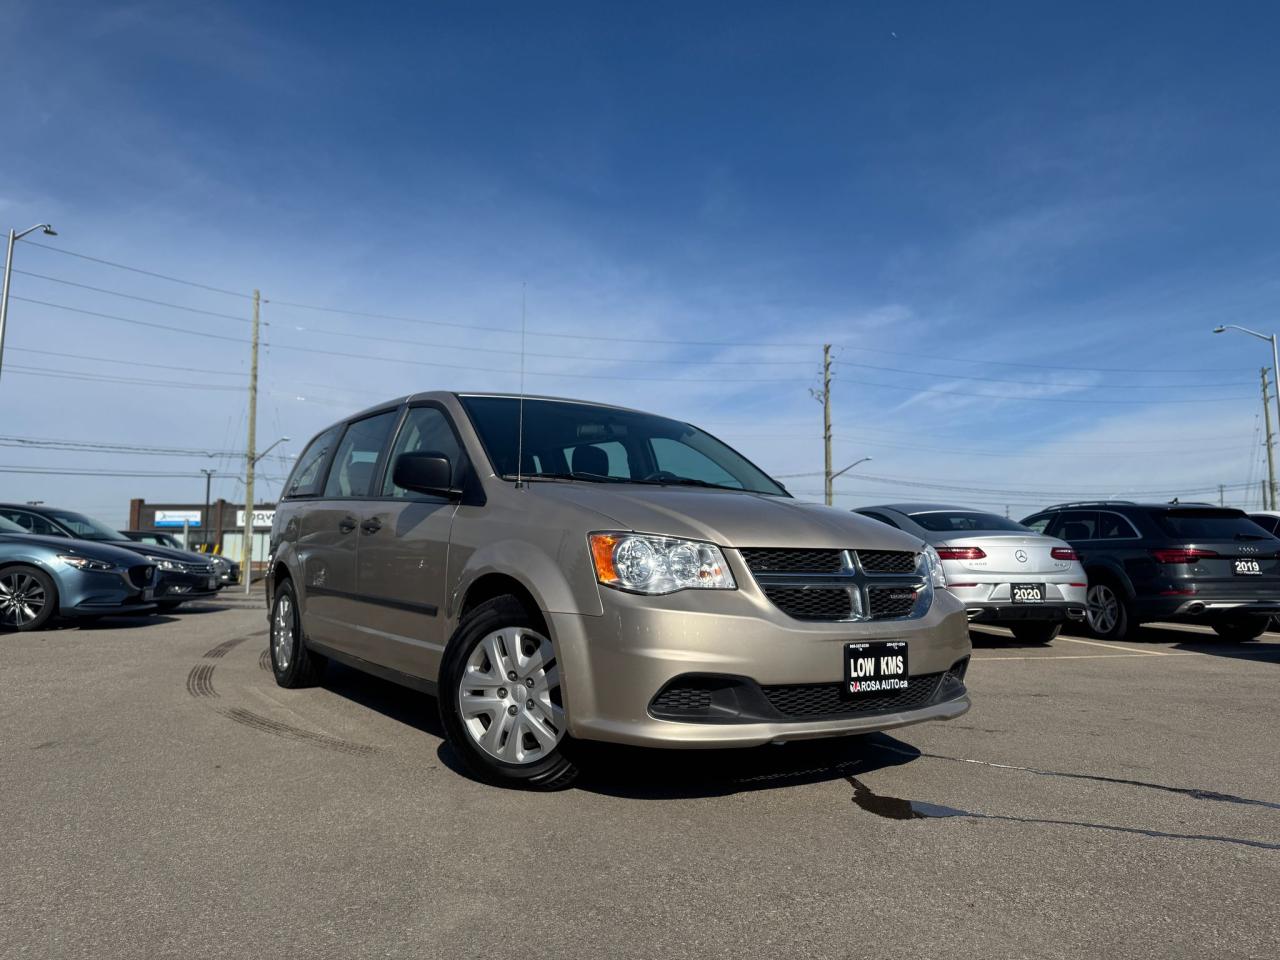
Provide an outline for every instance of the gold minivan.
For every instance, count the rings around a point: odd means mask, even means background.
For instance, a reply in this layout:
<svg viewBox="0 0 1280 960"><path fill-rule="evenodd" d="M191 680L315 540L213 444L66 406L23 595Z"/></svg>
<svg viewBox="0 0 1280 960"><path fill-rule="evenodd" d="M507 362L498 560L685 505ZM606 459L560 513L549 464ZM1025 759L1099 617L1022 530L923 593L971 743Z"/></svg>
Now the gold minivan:
<svg viewBox="0 0 1280 960"><path fill-rule="evenodd" d="M861 733L961 715L970 707L964 677L971 650L964 607L945 590L941 565L921 540L876 521L792 498L782 485L718 439L685 422L608 405L543 397L428 392L378 405L325 430L312 440L294 466L274 518L268 588L272 666L281 687L312 684L330 658L434 695L451 745L477 775L492 782L543 789L565 786L576 776L575 739L682 748L742 746Z"/></svg>

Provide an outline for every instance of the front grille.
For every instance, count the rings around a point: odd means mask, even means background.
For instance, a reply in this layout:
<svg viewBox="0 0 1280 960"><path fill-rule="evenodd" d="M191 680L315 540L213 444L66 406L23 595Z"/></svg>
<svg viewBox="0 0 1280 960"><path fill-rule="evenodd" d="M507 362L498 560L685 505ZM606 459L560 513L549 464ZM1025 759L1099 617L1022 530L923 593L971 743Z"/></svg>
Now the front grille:
<svg viewBox="0 0 1280 960"><path fill-rule="evenodd" d="M790 719L812 719L826 717L844 717L912 709L928 705L934 698L943 674L934 673L910 677L909 689L870 697L846 699L842 696L841 683L764 686L762 690L771 707Z"/></svg>
<svg viewBox="0 0 1280 960"><path fill-rule="evenodd" d="M914 610L918 596L917 590L909 587L877 587L873 586L868 588L868 615L871 620L895 619L909 616Z"/></svg>
<svg viewBox="0 0 1280 960"><path fill-rule="evenodd" d="M910 574L916 571L918 562L916 553L901 551L868 551L858 550L857 554L858 560L865 572L875 574Z"/></svg>
<svg viewBox="0 0 1280 960"><path fill-rule="evenodd" d="M844 568L844 551L824 549L756 548L744 548L740 551L752 574L787 573L812 573L829 574L840 573Z"/></svg>
<svg viewBox="0 0 1280 960"><path fill-rule="evenodd" d="M844 588L820 587L778 587L764 586L763 590L766 596L785 613L798 620L833 621L849 619L852 614L852 606L849 591Z"/></svg>
<svg viewBox="0 0 1280 960"><path fill-rule="evenodd" d="M128 573L129 580L132 585L139 588L143 588L150 584L154 576L155 568L149 565L138 565L129 568Z"/></svg>

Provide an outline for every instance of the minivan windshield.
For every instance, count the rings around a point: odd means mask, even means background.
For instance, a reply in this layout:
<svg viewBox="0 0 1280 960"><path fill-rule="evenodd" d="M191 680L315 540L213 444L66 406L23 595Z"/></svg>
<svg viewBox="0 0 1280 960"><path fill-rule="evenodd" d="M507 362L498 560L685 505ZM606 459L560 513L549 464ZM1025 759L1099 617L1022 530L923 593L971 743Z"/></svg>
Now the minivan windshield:
<svg viewBox="0 0 1280 960"><path fill-rule="evenodd" d="M976 511L943 511L939 510L909 514L911 520L927 530L937 532L1000 531L1025 533L1030 531L1021 524L1007 518L994 514Z"/></svg>
<svg viewBox="0 0 1280 960"><path fill-rule="evenodd" d="M533 478L578 480L599 483L643 483L659 485L711 487L789 497L784 488L736 451L710 435L686 423L645 413L583 403L526 398L523 402L517 397L461 396L461 400L497 473L505 479L516 478L518 449L523 448L522 475Z"/></svg>
<svg viewBox="0 0 1280 960"><path fill-rule="evenodd" d="M84 515L69 511L51 510L46 514L64 527L70 530L73 535L79 539L100 541L121 541L127 539L118 531L113 529L98 521Z"/></svg>

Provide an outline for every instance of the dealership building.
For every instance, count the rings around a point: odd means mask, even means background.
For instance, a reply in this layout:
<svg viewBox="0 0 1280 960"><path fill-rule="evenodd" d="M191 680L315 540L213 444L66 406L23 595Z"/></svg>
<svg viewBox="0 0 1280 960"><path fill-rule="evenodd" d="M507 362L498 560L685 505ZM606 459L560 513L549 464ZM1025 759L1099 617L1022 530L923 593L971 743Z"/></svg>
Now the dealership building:
<svg viewBox="0 0 1280 960"><path fill-rule="evenodd" d="M221 499L211 502L206 510L205 504L167 503L152 504L142 499L131 499L128 529L171 533L181 541L185 537L189 549L209 548L239 562L242 552L245 517L244 507ZM275 503L256 504L253 514L252 560L255 565L265 564L269 551L269 534L275 511Z"/></svg>

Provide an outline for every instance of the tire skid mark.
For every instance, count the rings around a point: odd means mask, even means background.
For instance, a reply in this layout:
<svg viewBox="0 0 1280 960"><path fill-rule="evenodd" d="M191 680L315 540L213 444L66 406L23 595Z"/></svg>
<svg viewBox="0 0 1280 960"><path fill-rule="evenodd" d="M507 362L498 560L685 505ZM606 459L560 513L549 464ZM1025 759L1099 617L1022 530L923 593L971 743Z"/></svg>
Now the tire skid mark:
<svg viewBox="0 0 1280 960"><path fill-rule="evenodd" d="M355 743L316 733L269 718L240 707L217 709L219 713L232 720L257 730L285 738L308 743L338 752L361 756L369 755L375 752L375 748L371 746Z"/></svg>
<svg viewBox="0 0 1280 960"><path fill-rule="evenodd" d="M232 649L251 637L247 635L241 637L233 638L218 644L204 653L203 656L206 659L218 659L222 657Z"/></svg>
<svg viewBox="0 0 1280 960"><path fill-rule="evenodd" d="M264 650L260 653L258 664L261 669L268 672L272 671L271 654L269 648Z"/></svg>
<svg viewBox="0 0 1280 960"><path fill-rule="evenodd" d="M215 665L210 663L199 663L192 668L187 677L186 686L187 692L194 697L219 697L212 684L212 676Z"/></svg>

